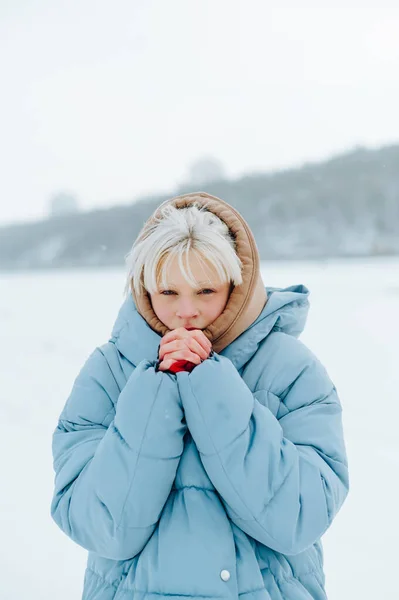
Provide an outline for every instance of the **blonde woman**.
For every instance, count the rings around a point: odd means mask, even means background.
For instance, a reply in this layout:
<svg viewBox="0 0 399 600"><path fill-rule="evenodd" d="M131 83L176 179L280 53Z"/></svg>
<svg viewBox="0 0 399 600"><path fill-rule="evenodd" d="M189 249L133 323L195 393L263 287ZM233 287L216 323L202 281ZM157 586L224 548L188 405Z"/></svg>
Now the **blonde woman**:
<svg viewBox="0 0 399 600"><path fill-rule="evenodd" d="M110 340L91 354L76 379L53 436L55 489L50 512L56 523L74 541L89 551L82 600L194 599L321 600L326 598L321 536L326 532L347 496L349 485L340 403L335 388L322 364L298 338L305 324L308 308L308 289L302 285L281 289L265 287L260 275L258 250L247 222L228 203L202 192L180 196L163 203L144 225L128 256L127 297L121 308Z"/></svg>

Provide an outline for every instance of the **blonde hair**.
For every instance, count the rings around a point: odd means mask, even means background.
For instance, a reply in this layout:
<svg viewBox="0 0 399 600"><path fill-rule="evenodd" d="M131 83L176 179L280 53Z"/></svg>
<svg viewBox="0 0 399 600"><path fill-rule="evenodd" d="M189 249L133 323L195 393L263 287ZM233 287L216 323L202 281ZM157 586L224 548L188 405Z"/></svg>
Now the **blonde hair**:
<svg viewBox="0 0 399 600"><path fill-rule="evenodd" d="M147 221L125 259L128 272L125 290L126 295L132 284L136 295L140 294L143 288L150 293L157 292L159 280L163 286L167 286L165 274L168 266L173 257L177 256L179 265L184 278L193 287L197 286L187 260L191 250L201 262L205 260L213 266L222 282L229 282L235 286L242 284L242 263L236 252L235 241L227 225L219 217L202 205L194 202L187 207L179 208L170 203L159 206L160 216L156 219Z"/></svg>

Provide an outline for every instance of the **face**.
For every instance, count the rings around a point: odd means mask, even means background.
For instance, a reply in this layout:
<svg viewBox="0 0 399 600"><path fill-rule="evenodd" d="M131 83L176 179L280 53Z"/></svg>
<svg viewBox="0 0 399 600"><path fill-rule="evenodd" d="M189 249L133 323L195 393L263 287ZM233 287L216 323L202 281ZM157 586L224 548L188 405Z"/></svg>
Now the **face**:
<svg viewBox="0 0 399 600"><path fill-rule="evenodd" d="M153 309L159 319L171 330L181 327L200 329L204 329L216 319L223 311L227 303L230 292L230 282L221 283L219 278L213 266L207 262L203 265L194 254L189 254L189 266L198 285L194 288L186 281L179 268L177 257L173 258L168 268L166 279L169 287L163 288L160 284L156 293L150 295Z"/></svg>

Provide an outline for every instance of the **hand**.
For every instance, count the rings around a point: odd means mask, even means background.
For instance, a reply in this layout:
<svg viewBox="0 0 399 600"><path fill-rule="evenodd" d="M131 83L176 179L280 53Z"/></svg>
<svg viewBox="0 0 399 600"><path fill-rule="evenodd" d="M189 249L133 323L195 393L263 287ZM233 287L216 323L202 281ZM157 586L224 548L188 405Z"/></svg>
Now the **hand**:
<svg viewBox="0 0 399 600"><path fill-rule="evenodd" d="M177 361L187 361L195 365L199 364L208 357L212 349L212 344L200 329L189 331L182 327L167 333L161 340L159 351L159 358L161 361L159 365L159 370L166 371Z"/></svg>

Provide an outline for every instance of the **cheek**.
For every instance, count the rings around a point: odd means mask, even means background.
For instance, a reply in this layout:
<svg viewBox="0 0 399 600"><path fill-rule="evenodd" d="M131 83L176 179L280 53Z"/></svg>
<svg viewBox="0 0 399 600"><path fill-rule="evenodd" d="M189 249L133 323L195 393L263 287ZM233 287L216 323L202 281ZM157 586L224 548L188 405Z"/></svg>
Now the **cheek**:
<svg viewBox="0 0 399 600"><path fill-rule="evenodd" d="M153 302L153 309L159 320L161 321L170 328L173 328L173 324L175 321L176 305L175 307L174 303L164 299Z"/></svg>
<svg viewBox="0 0 399 600"><path fill-rule="evenodd" d="M170 311L170 307L168 307L167 303L163 302L161 299L155 298L154 298L152 302L152 305L155 312L159 315L165 315L169 313Z"/></svg>
<svg viewBox="0 0 399 600"><path fill-rule="evenodd" d="M226 305L227 301L227 299L223 298L218 298L212 305L208 307L208 314L213 316L216 317L223 311Z"/></svg>

